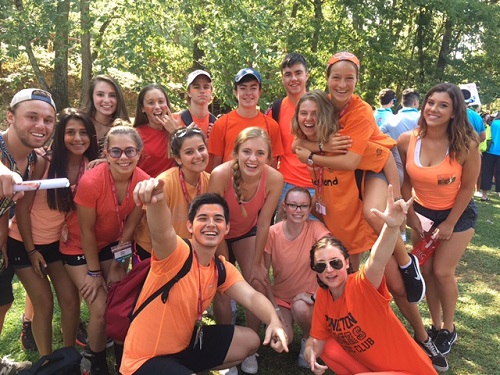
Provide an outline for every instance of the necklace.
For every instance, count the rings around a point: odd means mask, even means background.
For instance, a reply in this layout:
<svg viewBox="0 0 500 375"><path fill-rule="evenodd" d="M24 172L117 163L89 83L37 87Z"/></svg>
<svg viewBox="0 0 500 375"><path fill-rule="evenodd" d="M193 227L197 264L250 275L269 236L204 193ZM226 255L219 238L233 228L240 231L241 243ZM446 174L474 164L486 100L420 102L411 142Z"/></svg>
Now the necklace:
<svg viewBox="0 0 500 375"><path fill-rule="evenodd" d="M99 121L94 117L93 120L94 121L99 125L103 126L104 127L109 127L107 128L111 127L111 123L107 124L103 123Z"/></svg>

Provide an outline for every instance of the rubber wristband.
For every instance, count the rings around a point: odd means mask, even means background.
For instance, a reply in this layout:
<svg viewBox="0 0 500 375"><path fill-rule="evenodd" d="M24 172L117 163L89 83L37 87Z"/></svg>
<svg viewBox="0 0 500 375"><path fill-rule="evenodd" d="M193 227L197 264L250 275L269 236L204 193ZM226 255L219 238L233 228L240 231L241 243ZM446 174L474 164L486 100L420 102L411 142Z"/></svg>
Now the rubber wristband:
<svg viewBox="0 0 500 375"><path fill-rule="evenodd" d="M316 299L313 293L311 296L311 299L314 304L316 301Z"/></svg>
<svg viewBox="0 0 500 375"><path fill-rule="evenodd" d="M102 274L100 272L96 273L94 273L89 271L88 270L87 275L95 278L102 277Z"/></svg>
<svg viewBox="0 0 500 375"><path fill-rule="evenodd" d="M37 252L39 251L37 250L36 248L32 250L27 252L28 257L36 253Z"/></svg>
<svg viewBox="0 0 500 375"><path fill-rule="evenodd" d="M95 273L101 273L101 269L97 269L99 270L88 270L88 272Z"/></svg>

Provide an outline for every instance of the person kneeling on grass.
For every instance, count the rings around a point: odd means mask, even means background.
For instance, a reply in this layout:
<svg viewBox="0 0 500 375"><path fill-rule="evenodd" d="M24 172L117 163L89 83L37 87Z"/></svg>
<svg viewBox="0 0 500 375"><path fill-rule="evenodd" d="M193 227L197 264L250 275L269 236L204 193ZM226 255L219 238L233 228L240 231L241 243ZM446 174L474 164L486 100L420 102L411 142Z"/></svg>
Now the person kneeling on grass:
<svg viewBox="0 0 500 375"><path fill-rule="evenodd" d="M234 266L220 257L226 269L226 280L217 288L218 274L214 256L217 247L229 229L229 211L226 201L219 195L206 193L194 199L189 209L187 227L192 236L191 243L194 254L189 272L173 286L165 303L159 298L154 299L132 322L126 338L123 359L120 371L122 375L159 374L192 374L212 369L219 370L233 367L257 351L260 344L259 336L249 328L231 325L202 326L201 319L203 312L210 304L216 292L224 293L251 311L267 325L264 344L269 344L276 352L288 351L286 334L272 305L266 297L252 288L243 278ZM181 269L190 253L189 245L174 232L170 211L164 199L163 180L150 179L137 185L134 191L134 199L137 205L145 204L153 247L150 270L138 300L139 305Z"/></svg>
<svg viewBox="0 0 500 375"><path fill-rule="evenodd" d="M388 186L387 208L384 213L375 209L371 211L385 222L384 226L363 269L349 275L350 263L348 253L341 242L331 237L324 237L312 247L310 257L311 267L317 274L320 287L317 292L310 335L304 353L305 358L314 374L322 374L329 368L339 375L367 373L416 374L424 375L436 373L428 356L409 334L390 308L391 299L385 282L384 271L393 251L394 245L399 235L399 226L403 221L413 198L406 202L400 199L394 202L392 185ZM321 365L316 361L319 356L328 366Z"/></svg>

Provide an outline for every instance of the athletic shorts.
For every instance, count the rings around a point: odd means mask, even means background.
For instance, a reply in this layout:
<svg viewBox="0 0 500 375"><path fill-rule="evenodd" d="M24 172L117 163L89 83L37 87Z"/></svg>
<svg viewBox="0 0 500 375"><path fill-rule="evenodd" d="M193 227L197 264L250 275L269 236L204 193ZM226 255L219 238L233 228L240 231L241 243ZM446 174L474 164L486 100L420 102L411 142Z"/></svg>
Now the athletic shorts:
<svg viewBox="0 0 500 375"><path fill-rule="evenodd" d="M15 239L8 237L7 243L7 247L9 262L13 267L14 269L18 269L23 268L32 267L32 264L24 246L24 243ZM59 251L59 240L50 244L44 245L34 245L39 252L44 258L45 262L48 264L60 261L62 260L62 255Z"/></svg>
<svg viewBox="0 0 500 375"><path fill-rule="evenodd" d="M478 210L476 204L472 198L471 200L457 222L454 227L453 232L462 232L467 230L471 228L475 228L476 223L478 214ZM432 226L431 231L438 227L441 223L445 221L449 214L452 209L442 210L434 210L426 208L414 201L413 206L415 211L433 221L434 221L433 228Z"/></svg>
<svg viewBox="0 0 500 375"><path fill-rule="evenodd" d="M136 243L134 243L134 252L135 254L141 261L151 257L151 253L147 251L138 244Z"/></svg>
<svg viewBox="0 0 500 375"><path fill-rule="evenodd" d="M250 229L247 233L235 238L227 239L226 240L227 245L228 249L229 257L228 261L234 265L236 262L236 258L233 251L232 246L233 243L243 239L256 236L257 228L256 224L255 226Z"/></svg>
<svg viewBox="0 0 500 375"><path fill-rule="evenodd" d="M152 374L175 375L189 375L210 370L223 364L232 341L235 327L234 325L211 325L203 327L203 342L201 351L199 345L194 345L196 330L194 331L190 342L187 348L179 353L168 355L154 357L145 362L133 375L148 375Z"/></svg>
<svg viewBox="0 0 500 375"><path fill-rule="evenodd" d="M0 271L0 306L8 305L14 301L14 298L12 285L12 281L14 274L14 270L11 264L6 268L4 268L4 263L3 254L4 253L0 252L0 264L1 262Z"/></svg>
<svg viewBox="0 0 500 375"><path fill-rule="evenodd" d="M86 264L85 254L71 255L61 254L62 259L64 264L71 266L78 266ZM115 258L110 248L118 244L118 242L114 242L100 250L98 254L99 260L101 262Z"/></svg>

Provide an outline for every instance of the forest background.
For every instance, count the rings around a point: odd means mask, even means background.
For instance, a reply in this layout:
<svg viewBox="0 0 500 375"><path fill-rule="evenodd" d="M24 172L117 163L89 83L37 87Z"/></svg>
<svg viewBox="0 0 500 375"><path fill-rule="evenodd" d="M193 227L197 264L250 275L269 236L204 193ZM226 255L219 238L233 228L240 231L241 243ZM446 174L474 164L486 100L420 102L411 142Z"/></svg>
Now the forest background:
<svg viewBox="0 0 500 375"><path fill-rule="evenodd" d="M187 73L200 67L212 73L215 97L211 110L216 114L228 111L236 105L232 90L232 79L239 69L250 65L263 75L263 94L259 105L264 109L276 98L284 95L278 66L286 52L299 52L306 57L310 65L309 88L325 88L325 63L334 52L348 49L361 59L361 78L356 92L375 107L378 90L388 87L397 91L399 97L403 89L413 87L423 94L436 83L446 81L458 84L476 82L485 111L500 111L500 0L336 0L117 0L0 0L0 116L4 113L13 94L21 88L32 87L44 88L53 94L58 108L78 106L92 76L103 73L114 76L124 89L130 115L134 113L137 94L141 88L154 81L166 87L175 110L185 107L184 95Z"/></svg>

